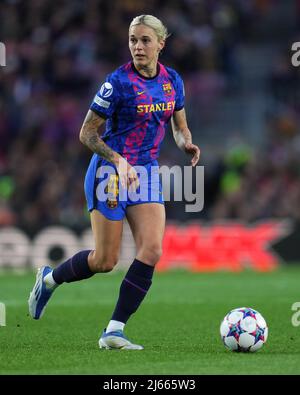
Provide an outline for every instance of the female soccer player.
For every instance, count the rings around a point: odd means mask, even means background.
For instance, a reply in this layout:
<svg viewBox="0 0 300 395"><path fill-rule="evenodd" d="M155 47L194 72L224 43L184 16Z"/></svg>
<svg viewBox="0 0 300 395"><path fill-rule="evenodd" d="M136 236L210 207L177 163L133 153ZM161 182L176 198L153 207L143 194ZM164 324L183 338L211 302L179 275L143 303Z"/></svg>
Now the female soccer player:
<svg viewBox="0 0 300 395"><path fill-rule="evenodd" d="M94 98L80 131L80 141L94 153L85 177L85 191L95 243L95 250L81 251L53 270L48 265L39 269L34 287L29 298L29 313L35 320L40 318L53 291L62 283L77 281L91 277L96 273L110 272L118 262L124 216L128 220L136 245L137 254L120 286L119 297L110 321L99 339L99 347L107 349L143 349L141 345L134 344L124 336L124 326L132 314L137 310L151 286L154 268L161 255L165 223L165 211L157 169L158 163L159 149L164 136L167 123L171 119L173 133L177 146L192 156L191 163L195 167L200 157L200 149L192 143L192 137L187 125L184 107L184 92L183 81L174 70L158 62L159 54L164 47L168 34L166 28L159 19L150 15L142 15L134 18L129 27L129 44L132 60L109 75ZM100 126L106 122L106 130L101 138L98 133ZM143 192L143 199L139 193L137 200L133 198L135 192ZM142 167L144 171L136 171Z"/></svg>

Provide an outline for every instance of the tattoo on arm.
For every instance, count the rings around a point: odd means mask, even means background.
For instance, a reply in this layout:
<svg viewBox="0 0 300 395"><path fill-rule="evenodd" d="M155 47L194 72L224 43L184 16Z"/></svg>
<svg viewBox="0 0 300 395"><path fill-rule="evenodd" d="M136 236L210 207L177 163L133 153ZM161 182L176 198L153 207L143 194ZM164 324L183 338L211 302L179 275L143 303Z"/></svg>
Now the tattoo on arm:
<svg viewBox="0 0 300 395"><path fill-rule="evenodd" d="M80 138L81 142L94 152L112 163L115 157L115 152L99 137L98 130L101 125L106 121L94 113L93 111L89 110L85 119L82 127L80 133Z"/></svg>

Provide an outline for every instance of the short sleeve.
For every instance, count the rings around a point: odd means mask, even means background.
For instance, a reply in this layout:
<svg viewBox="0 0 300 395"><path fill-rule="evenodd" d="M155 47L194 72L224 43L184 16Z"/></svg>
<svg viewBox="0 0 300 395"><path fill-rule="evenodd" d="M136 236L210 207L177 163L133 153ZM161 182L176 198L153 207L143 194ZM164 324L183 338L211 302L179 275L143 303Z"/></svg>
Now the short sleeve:
<svg viewBox="0 0 300 395"><path fill-rule="evenodd" d="M185 93L184 88L184 84L182 79L176 72L176 94L175 101L176 99L175 106L175 111L177 111L181 110L184 106Z"/></svg>
<svg viewBox="0 0 300 395"><path fill-rule="evenodd" d="M115 111L119 103L120 99L120 91L117 80L110 75L107 77L105 82L101 86L99 90L96 94L91 105L90 104L90 109L100 116L106 119L111 117Z"/></svg>

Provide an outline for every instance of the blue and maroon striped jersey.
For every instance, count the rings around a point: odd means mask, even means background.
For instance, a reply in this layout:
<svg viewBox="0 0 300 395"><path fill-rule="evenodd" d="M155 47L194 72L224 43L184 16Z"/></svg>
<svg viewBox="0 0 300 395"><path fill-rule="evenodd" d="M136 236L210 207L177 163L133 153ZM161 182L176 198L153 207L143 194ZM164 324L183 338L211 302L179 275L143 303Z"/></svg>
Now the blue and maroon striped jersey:
<svg viewBox="0 0 300 395"><path fill-rule="evenodd" d="M131 165L142 165L150 162L158 158L161 143L164 137L167 124L174 111L180 111L184 106L184 90L183 81L176 71L159 63L157 75L151 78L144 77L136 70L132 61L120 67L107 77L91 104L90 109L103 118L107 119L106 128L102 138L111 148L126 158Z"/></svg>

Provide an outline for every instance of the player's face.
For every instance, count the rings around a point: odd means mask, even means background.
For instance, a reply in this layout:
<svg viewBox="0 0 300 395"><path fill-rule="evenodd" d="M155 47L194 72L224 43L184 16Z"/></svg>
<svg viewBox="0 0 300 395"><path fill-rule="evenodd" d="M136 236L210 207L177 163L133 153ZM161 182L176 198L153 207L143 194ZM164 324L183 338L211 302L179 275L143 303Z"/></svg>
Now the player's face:
<svg viewBox="0 0 300 395"><path fill-rule="evenodd" d="M159 53L164 46L164 40L159 40L154 30L148 26L142 25L136 25L131 28L129 32L129 47L134 63L136 67L148 67L155 66L157 62Z"/></svg>

